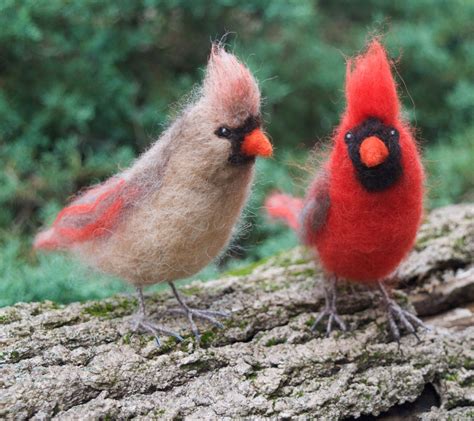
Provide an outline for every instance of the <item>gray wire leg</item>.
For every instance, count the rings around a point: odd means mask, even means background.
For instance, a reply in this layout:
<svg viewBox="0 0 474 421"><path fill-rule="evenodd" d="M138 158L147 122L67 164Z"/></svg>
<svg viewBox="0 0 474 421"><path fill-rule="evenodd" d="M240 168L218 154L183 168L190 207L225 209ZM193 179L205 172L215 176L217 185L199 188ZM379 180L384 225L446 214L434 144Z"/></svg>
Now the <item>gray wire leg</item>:
<svg viewBox="0 0 474 421"><path fill-rule="evenodd" d="M173 337L180 342L184 340L178 333L155 324L148 319L150 318L146 315L145 302L142 287L137 287L137 292L139 308L134 318L133 325L133 331L140 331L153 334L158 347L161 347L160 334Z"/></svg>
<svg viewBox="0 0 474 421"><path fill-rule="evenodd" d="M384 304L386 309L390 331L393 339L399 342L401 337L400 332L400 328L404 329L411 334L412 334L419 340L420 340L416 332L417 328L420 327L425 329L429 328L417 317L408 311L403 309L397 304L395 300L391 298L385 286L382 281L378 281L378 285L381 292Z"/></svg>
<svg viewBox="0 0 474 421"><path fill-rule="evenodd" d="M317 328L319 324L324 317L328 317L328 320L326 330L326 336L329 336L333 328L333 323L336 322L339 327L342 331L348 330L345 323L338 314L336 306L337 292L337 278L333 276L325 281L325 307L322 312L320 312L313 325L310 329L314 332Z"/></svg>
<svg viewBox="0 0 474 421"><path fill-rule="evenodd" d="M184 314L187 318L197 342L199 342L201 337L198 329L195 323L194 318L199 318L207 321L219 328L224 328L223 324L216 317L229 317L230 313L224 311L202 310L190 308L184 301L182 298L173 282L168 282L181 308L171 310L172 312L180 314Z"/></svg>

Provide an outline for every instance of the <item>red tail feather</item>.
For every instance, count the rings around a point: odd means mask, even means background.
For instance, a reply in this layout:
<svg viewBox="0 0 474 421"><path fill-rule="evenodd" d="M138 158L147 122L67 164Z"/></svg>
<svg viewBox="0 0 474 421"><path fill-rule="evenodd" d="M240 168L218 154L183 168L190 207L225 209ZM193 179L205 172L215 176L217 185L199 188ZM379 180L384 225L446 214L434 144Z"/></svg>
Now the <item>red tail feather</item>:
<svg viewBox="0 0 474 421"><path fill-rule="evenodd" d="M54 229L48 229L48 230L40 232L35 238L33 245L34 249L53 250L59 248L59 244L57 239L55 237Z"/></svg>
<svg viewBox="0 0 474 421"><path fill-rule="evenodd" d="M267 212L270 217L283 220L289 227L296 231L298 230L300 225L299 220L299 216L303 206L303 199L294 197L280 193L275 193L267 197L264 205Z"/></svg>

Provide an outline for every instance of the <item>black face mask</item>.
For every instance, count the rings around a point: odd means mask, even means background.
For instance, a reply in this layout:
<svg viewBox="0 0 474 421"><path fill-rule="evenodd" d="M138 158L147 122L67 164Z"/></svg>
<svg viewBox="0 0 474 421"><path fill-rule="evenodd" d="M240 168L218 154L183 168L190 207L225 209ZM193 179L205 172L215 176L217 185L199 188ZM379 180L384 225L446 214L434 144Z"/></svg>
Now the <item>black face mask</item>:
<svg viewBox="0 0 474 421"><path fill-rule="evenodd" d="M216 136L227 139L231 142L232 148L231 153L228 159L228 162L234 165L241 165L255 162L255 156L248 156L242 153L241 148L245 136L261 126L261 120L259 116L255 117L252 116L247 118L247 119L242 126L237 128L219 127L215 132Z"/></svg>
<svg viewBox="0 0 474 421"><path fill-rule="evenodd" d="M370 192L377 192L385 190L389 188L397 182L402 174L401 157L401 153L399 141L399 133L395 128L385 125L379 120L375 118L369 118L359 125L346 133L344 138L348 148L349 155L355 168L358 179L366 190ZM389 155L381 164L371 167L366 166L361 160L360 155L360 147L363 141L370 136L375 136L383 142L389 151Z"/></svg>

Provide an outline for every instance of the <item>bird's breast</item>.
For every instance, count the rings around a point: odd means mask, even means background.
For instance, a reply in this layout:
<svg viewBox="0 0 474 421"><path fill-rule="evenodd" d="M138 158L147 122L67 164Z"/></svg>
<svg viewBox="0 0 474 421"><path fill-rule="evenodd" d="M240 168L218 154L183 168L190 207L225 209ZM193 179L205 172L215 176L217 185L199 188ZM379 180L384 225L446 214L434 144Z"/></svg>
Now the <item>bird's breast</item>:
<svg viewBox="0 0 474 421"><path fill-rule="evenodd" d="M99 266L106 271L122 277L136 284L149 284L173 280L190 276L199 271L218 255L229 241L246 199L248 195L252 173L251 169L224 184L215 183L211 180L204 178L175 178L173 183L164 183L157 192L142 199L141 203L137 204L113 235L103 245L104 252Z"/></svg>
<svg viewBox="0 0 474 421"><path fill-rule="evenodd" d="M363 282L373 282L386 277L392 273L406 255L413 245L422 215L422 188L415 184L410 187L402 183L395 188L383 193L374 193L348 194L347 190L342 193L337 192L330 197L331 202L326 224L316 239L315 243L323 266L327 271L345 279Z"/></svg>

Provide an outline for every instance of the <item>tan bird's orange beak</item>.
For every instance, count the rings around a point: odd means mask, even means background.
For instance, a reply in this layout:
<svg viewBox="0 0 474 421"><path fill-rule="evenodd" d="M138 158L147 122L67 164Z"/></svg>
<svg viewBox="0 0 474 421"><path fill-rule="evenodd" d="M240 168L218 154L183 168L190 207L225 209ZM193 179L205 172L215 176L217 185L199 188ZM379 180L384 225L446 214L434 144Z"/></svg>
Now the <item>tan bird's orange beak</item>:
<svg viewBox="0 0 474 421"><path fill-rule="evenodd" d="M241 148L242 152L246 155L251 156L257 156L268 157L272 156L273 149L271 143L265 135L261 130L257 128L252 131L252 132L245 136Z"/></svg>
<svg viewBox="0 0 474 421"><path fill-rule="evenodd" d="M363 140L360 146L359 151L361 160L363 164L370 168L379 165L385 161L389 155L388 149L382 140L375 136L371 136Z"/></svg>

